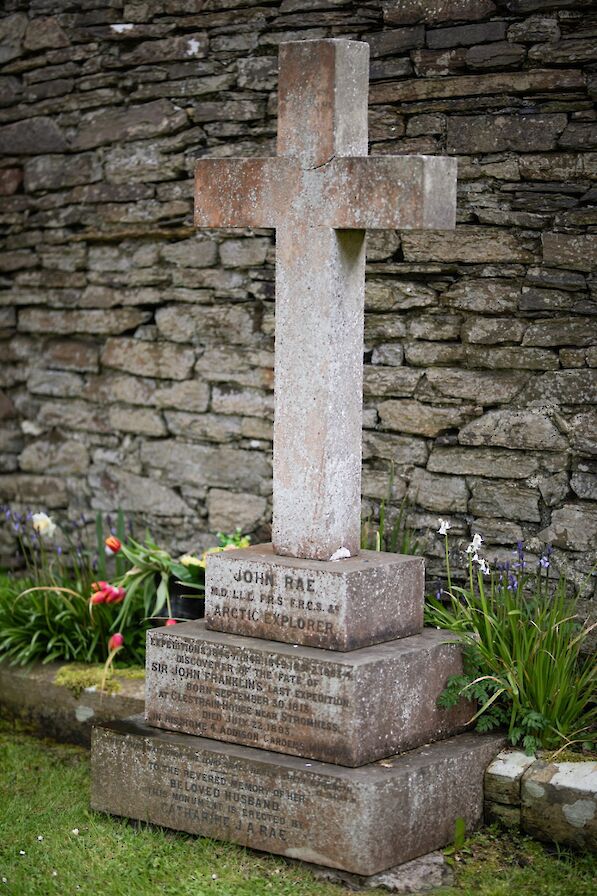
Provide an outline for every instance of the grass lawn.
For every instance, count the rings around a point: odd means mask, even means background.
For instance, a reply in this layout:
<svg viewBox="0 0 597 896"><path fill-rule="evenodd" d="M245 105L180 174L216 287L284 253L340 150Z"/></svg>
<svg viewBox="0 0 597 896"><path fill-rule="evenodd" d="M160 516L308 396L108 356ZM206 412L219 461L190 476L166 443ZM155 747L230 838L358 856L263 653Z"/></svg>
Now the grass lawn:
<svg viewBox="0 0 597 896"><path fill-rule="evenodd" d="M239 847L96 814L89 810L89 756L83 749L34 739L0 724L0 892L20 896L154 896L158 893L167 896L251 896L292 894L298 896L345 896L347 890L315 880L307 869L274 856L261 856ZM456 868L458 886L435 892L445 896L595 896L597 858L551 852L532 840L488 830L469 839L463 848L451 858Z"/></svg>

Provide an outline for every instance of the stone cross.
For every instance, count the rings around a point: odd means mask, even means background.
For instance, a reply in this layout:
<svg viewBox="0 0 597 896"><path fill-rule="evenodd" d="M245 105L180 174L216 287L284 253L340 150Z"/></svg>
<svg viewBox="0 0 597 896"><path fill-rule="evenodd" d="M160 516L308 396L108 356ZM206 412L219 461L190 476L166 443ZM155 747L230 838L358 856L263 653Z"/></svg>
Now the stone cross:
<svg viewBox="0 0 597 896"><path fill-rule="evenodd" d="M269 158L199 160L196 170L195 224L199 227L272 227L276 229L275 383L272 541L276 554L321 561L359 554L360 539L363 346L366 229L447 229L455 227L456 160L442 157L406 156L367 157L368 44L335 38L284 43L280 45L277 156Z"/></svg>

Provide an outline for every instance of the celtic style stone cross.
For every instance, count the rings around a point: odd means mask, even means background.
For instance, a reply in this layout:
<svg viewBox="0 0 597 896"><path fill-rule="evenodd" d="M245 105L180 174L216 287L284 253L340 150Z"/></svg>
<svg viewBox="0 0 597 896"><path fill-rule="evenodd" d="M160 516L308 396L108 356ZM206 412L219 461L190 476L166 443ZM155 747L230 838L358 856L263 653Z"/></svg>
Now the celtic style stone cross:
<svg viewBox="0 0 597 896"><path fill-rule="evenodd" d="M275 554L322 561L358 554L360 538L363 332L365 279L365 230L370 229L450 229L455 223L456 161L445 157L399 156L367 157L368 44L339 39L292 42L280 45L277 157L269 158L199 160L196 170L195 224L199 227L271 227L276 229L276 295L273 502L273 545Z"/></svg>

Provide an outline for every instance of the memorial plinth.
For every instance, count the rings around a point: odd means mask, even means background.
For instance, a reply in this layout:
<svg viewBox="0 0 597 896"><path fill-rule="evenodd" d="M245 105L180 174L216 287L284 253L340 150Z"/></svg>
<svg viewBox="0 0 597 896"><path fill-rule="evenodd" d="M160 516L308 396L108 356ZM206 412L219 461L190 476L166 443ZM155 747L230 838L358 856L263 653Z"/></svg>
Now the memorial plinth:
<svg viewBox="0 0 597 896"><path fill-rule="evenodd" d="M460 647L447 633L428 629L423 634L342 654L318 649L281 644L273 645L260 640L207 631L203 622L190 622L174 627L164 627L148 633L146 673L146 721L154 726L352 767L359 766L456 733L465 727L473 712L466 702L449 711L436 706L448 676L462 673Z"/></svg>
<svg viewBox="0 0 597 896"><path fill-rule="evenodd" d="M458 646L448 633L423 631L424 572L422 559L359 550L360 532L365 230L369 228L453 228L455 219L456 161L444 158L367 158L368 45L344 39L283 43L280 48L278 155L273 159L202 159L197 164L195 221L201 227L275 227L276 233L276 334L272 544L209 556L206 573L206 623L148 632L147 725L137 719L96 729L92 753L92 806L97 809L365 875L373 874L452 842L457 820L472 828L481 821L484 770L501 747L501 737L457 734L471 712L463 704L446 713L436 703L447 678L461 670Z"/></svg>
<svg viewBox="0 0 597 896"><path fill-rule="evenodd" d="M462 819L469 831L481 822L484 770L503 746L503 737L462 735L356 770L202 738L160 731L136 718L94 729L92 777L92 808L255 848L368 876L452 842L457 819Z"/></svg>
<svg viewBox="0 0 597 896"><path fill-rule="evenodd" d="M358 556L338 561L315 561L275 555L272 545L267 544L210 555L206 571L206 624L210 629L289 643L306 645L333 650L348 651L385 641L420 633L423 627L423 610L424 560L418 557L362 550Z"/></svg>

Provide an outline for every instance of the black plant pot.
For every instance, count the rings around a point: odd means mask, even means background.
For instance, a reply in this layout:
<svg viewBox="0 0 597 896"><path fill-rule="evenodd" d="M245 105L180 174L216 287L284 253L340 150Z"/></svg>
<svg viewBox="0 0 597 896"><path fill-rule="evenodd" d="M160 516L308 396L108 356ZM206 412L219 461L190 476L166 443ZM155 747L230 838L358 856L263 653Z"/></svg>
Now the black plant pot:
<svg viewBox="0 0 597 896"><path fill-rule="evenodd" d="M205 599L204 594L192 591L176 580L171 578L169 582L169 592L172 617L178 620L195 620L205 617ZM187 596L196 594L198 596Z"/></svg>

